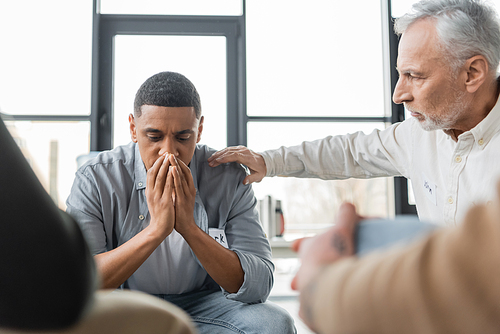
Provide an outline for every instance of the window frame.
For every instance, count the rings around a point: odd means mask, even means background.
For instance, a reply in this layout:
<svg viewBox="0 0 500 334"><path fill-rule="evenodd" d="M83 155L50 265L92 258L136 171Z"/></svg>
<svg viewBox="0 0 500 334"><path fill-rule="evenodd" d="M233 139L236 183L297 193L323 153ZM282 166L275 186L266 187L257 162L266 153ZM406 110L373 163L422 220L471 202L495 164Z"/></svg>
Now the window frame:
<svg viewBox="0 0 500 334"><path fill-rule="evenodd" d="M392 5L391 0L381 0L383 10L386 14L385 25L388 29L385 34L388 38L389 50L389 61L390 65L389 70L390 80L391 88L390 86L391 97L393 96L396 85L399 78L399 74L397 71L397 60L398 54L399 38L394 31L394 25L395 19L392 14ZM404 177L394 177L395 211L396 215L417 215L416 205L409 204L409 180ZM395 104L391 99L391 124L401 122L405 120L405 110L403 104Z"/></svg>
<svg viewBox="0 0 500 334"><path fill-rule="evenodd" d="M194 16L172 15L139 15L101 14L94 10L93 61L92 67L91 150L101 151L112 148L113 128L112 116L113 104L113 51L114 35L145 35L222 36L226 37L227 67L227 145L243 145L246 140L246 130L242 127L245 123L246 109L245 44L245 15L239 16ZM93 0L96 9L97 0Z"/></svg>

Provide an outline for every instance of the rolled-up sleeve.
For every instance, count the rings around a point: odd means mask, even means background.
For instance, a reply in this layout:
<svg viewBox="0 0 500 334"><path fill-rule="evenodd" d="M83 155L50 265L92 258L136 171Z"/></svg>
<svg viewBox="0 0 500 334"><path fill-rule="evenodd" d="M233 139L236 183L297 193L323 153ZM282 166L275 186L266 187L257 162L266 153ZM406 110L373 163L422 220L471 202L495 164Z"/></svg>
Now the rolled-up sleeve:
<svg viewBox="0 0 500 334"><path fill-rule="evenodd" d="M225 291L224 292L227 298L248 303L263 302L267 299L272 288L274 281L273 276L274 266L272 262L272 255L269 243L261 226L256 208L257 203L251 186L242 184L243 176L237 184L232 207L230 211L225 230L230 249L236 253L239 258L244 274L244 281L238 292L231 294Z"/></svg>

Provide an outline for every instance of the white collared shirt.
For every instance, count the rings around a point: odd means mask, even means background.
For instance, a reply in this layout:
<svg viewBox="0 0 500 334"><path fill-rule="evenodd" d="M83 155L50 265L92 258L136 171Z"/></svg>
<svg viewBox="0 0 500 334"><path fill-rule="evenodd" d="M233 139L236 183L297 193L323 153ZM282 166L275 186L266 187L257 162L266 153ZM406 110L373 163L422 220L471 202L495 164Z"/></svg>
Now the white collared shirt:
<svg viewBox="0 0 500 334"><path fill-rule="evenodd" d="M466 212L472 205L491 202L495 197L495 186L500 177L500 105L498 102L485 119L472 129L461 134L456 142L441 130L424 131L417 120L413 118L395 124L384 130L375 130L367 135L361 132L346 135L332 136L291 147L282 147L278 149L262 152L267 168L267 176L282 175L300 177L314 177L324 179L369 178L385 176L405 176L412 181L418 214L421 220L432 222L442 225L455 225L463 219Z"/></svg>

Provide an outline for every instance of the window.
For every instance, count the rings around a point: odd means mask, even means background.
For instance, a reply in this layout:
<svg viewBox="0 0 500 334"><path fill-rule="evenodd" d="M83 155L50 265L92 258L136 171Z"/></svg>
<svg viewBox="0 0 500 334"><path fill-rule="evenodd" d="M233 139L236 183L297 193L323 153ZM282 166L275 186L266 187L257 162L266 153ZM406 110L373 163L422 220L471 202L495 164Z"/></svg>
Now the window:
<svg viewBox="0 0 500 334"><path fill-rule="evenodd" d="M174 70L186 74L199 87L206 124L202 141L215 148L243 144L257 151L358 130L369 132L375 127L382 128L402 117L391 108L388 53L389 45L385 37L389 34L387 2L366 0L357 3L316 0L305 3L280 0L272 1L255 0L249 1L213 0L208 7L204 1L144 1L140 2L108 0L95 1L77 0L73 1L53 0L42 4L32 0L21 4L14 2L0 2L0 42L4 51L0 56L0 108L2 116L37 168L46 187L57 184L57 200L63 209L70 182L60 176L54 181L54 171L74 174L67 166L74 163L75 157L93 150L109 149L129 141L127 116L132 110L133 94L146 77L163 70ZM360 200L362 196L346 194L353 189L365 194L368 188L375 191L361 208L365 214L391 215L400 196L393 196L392 180L342 181L295 180L274 178L255 185L255 192L260 197L270 194L282 200L289 226L307 232L323 226L334 213L332 209L341 198ZM287 189L312 186L333 204L327 210L313 217L305 218L305 212L313 211L313 206L300 197L284 199ZM165 52L167 47L186 50L163 59L153 54ZM392 9L399 7L406 12L405 1L392 1ZM290 211L293 203L302 203L307 210ZM65 145L76 136L80 137L74 145ZM190 66L183 65L179 58L185 58ZM374 202L374 197L384 199L384 203ZM343 194L333 198L335 192Z"/></svg>
<svg viewBox="0 0 500 334"><path fill-rule="evenodd" d="M383 117L391 113L384 108L382 21L380 3L372 0L366 0L353 3L346 1L327 1L315 0L307 2L251 0L246 2L247 74L248 116L340 116L359 117L364 116ZM353 17L345 14L356 11L356 20L363 24L353 24Z"/></svg>
<svg viewBox="0 0 500 334"><path fill-rule="evenodd" d="M254 184L253 188L258 199L262 199L269 195L281 201L285 222L285 240L295 239L302 236L314 234L332 225L336 216L337 210L342 202L347 201L354 203L362 215L373 216L390 216L393 211L391 199L392 185L391 179L381 178L366 180L355 179L328 181L313 179L273 177L264 179L261 183ZM383 128L385 123L355 122L350 123L318 122L253 122L248 124L248 146L257 151L262 151L270 147L289 146L299 144L296 140L313 140L325 137L332 134L361 131L368 133L375 127Z"/></svg>
<svg viewBox="0 0 500 334"><path fill-rule="evenodd" d="M156 0L129 1L125 0L100 0L100 14L130 14L153 15L195 15L216 16L214 15L238 16L242 15L242 1L234 0L185 0L181 1L173 0L164 0L160 1Z"/></svg>
<svg viewBox="0 0 500 334"><path fill-rule="evenodd" d="M61 208L65 210L65 201L69 193L76 169L76 156L89 152L91 89L92 3L86 0L75 0L70 2L62 0L40 1L31 0L27 1L0 1L0 43L2 50L0 54L0 111L3 119L47 191Z"/></svg>
<svg viewBox="0 0 500 334"><path fill-rule="evenodd" d="M382 36L382 10L379 2L370 0L358 2L318 1L301 2L253 0L246 2L247 72L247 138L248 147L257 151L300 144L303 140L313 140L333 135L359 131L370 132L375 128L384 129L390 122L390 92L386 90L384 82L384 42ZM373 216L391 216L395 210L392 200L392 179L325 181L314 179L277 178L266 179L253 186L258 199L268 195L281 201L286 227L285 237L290 239L316 232L332 224L339 206L345 199L354 202L362 214ZM357 24L353 23L353 16L346 14L355 12Z"/></svg>
<svg viewBox="0 0 500 334"><path fill-rule="evenodd" d="M96 34L99 46L96 61L98 70L94 77L94 87L98 87L92 114L96 121L93 125L98 136L92 143L93 150L105 150L130 141L128 121L128 114L133 112L133 99L138 88L147 78L161 71L177 71L187 76L196 86L200 94L205 121L202 142L215 148L223 148L229 143L236 144L238 133L235 125L244 113L244 58L241 50L244 50L244 32L241 28L243 20L243 16L191 16L98 14L99 27Z"/></svg>
<svg viewBox="0 0 500 334"><path fill-rule="evenodd" d="M133 112L133 104L136 93L139 87L148 77L159 72L168 70L182 73L193 82L199 93L202 105L202 113L204 117L204 130L202 136L202 143L218 149L225 147L227 141L226 130L226 38L222 36L168 36L146 35L117 35L114 40L114 62L113 127L114 135L113 146L123 145L130 142L128 115ZM206 71L210 67L210 74Z"/></svg>
<svg viewBox="0 0 500 334"><path fill-rule="evenodd" d="M3 113L11 115L90 115L91 50L92 42L92 4L84 0L68 2L63 0L53 0L45 2L32 1L1 1L0 6L0 44L2 48L0 55L0 108Z"/></svg>
<svg viewBox="0 0 500 334"><path fill-rule="evenodd" d="M77 167L77 157L88 152L90 144L90 122L84 121L5 121L6 125L12 135L40 181L55 203L62 209L66 208L65 203L66 199L69 195Z"/></svg>

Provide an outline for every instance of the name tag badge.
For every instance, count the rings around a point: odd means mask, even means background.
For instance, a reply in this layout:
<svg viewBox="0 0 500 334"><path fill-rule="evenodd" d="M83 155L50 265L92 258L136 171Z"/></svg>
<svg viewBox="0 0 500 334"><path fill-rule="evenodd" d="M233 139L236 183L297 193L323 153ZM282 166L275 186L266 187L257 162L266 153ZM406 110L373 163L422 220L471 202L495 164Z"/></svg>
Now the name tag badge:
<svg viewBox="0 0 500 334"><path fill-rule="evenodd" d="M209 228L209 235L216 241L220 244L227 249L228 247L227 241L226 237L225 232L223 229Z"/></svg>
<svg viewBox="0 0 500 334"><path fill-rule="evenodd" d="M422 182L423 190L429 200L435 205L437 205L437 196L436 192L437 190L437 186L433 183L428 180L430 179L425 176L427 175L422 174L423 181Z"/></svg>

